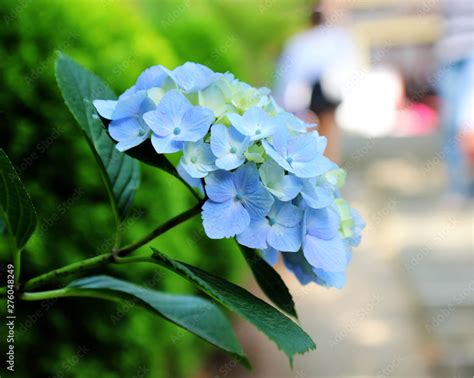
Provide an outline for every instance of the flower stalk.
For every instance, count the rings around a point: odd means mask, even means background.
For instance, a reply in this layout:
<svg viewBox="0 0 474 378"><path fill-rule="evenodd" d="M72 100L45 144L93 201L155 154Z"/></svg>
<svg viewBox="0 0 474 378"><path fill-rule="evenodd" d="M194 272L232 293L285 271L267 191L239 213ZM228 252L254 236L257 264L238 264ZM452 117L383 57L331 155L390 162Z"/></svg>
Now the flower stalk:
<svg viewBox="0 0 474 378"><path fill-rule="evenodd" d="M61 278L95 268L105 264L114 263L118 262L120 258L123 258L139 248L145 245L157 237L178 225L188 220L200 212L202 203L199 203L192 208L176 216L153 230L141 239L136 242L122 248L114 250L112 252L103 254L68 265L51 271L31 279L24 283L21 288L23 290L32 290L52 282L56 281ZM29 293L29 298L36 298ZM25 299L24 295L20 295L20 298ZM120 263L124 262L122 259Z"/></svg>

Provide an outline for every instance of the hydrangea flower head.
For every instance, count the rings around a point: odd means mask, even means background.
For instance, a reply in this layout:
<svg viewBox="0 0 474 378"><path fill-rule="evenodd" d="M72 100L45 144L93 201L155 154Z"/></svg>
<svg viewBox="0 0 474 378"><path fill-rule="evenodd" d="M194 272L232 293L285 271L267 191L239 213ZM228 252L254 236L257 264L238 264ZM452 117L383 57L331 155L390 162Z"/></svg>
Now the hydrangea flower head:
<svg viewBox="0 0 474 378"><path fill-rule="evenodd" d="M197 188L204 198L201 215L205 233L212 239L235 237L240 244L258 249L267 263L274 264L280 255L286 267L304 284L312 282L329 287L342 287L346 281L345 271L351 259L352 248L359 244L365 223L359 214L341 196L340 191L345 181L346 173L324 156L326 138L313 131L314 125L307 124L278 106L267 88L256 88L236 79L231 73L217 73L200 64L188 62L172 70L158 65L145 70L133 85L115 101L96 99L94 104L100 117L110 120L108 131L122 152L144 143L151 143L157 154L179 153L179 162L176 169L181 178L193 188Z"/></svg>

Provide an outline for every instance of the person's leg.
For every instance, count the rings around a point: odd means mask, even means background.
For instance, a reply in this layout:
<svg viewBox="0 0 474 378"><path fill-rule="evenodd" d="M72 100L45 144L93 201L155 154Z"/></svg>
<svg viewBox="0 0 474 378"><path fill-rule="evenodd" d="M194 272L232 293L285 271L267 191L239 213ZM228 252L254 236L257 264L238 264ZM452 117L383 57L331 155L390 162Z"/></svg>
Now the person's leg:
<svg viewBox="0 0 474 378"><path fill-rule="evenodd" d="M326 150L325 151L325 155L330 159L339 165L341 158L341 138L339 129L337 127L335 116L335 111L338 105L338 103L328 98L324 92L320 82L316 82L313 87L310 106L310 111L317 115L316 123L318 124L317 130L319 134L326 137L328 141Z"/></svg>
<svg viewBox="0 0 474 378"><path fill-rule="evenodd" d="M332 161L340 165L341 159L341 137L339 128L337 126L335 118L335 111L325 111L320 114L319 119L319 125L318 130L320 134L326 137L328 141L327 146L325 152L325 156L332 160Z"/></svg>
<svg viewBox="0 0 474 378"><path fill-rule="evenodd" d="M337 164L341 164L341 153L342 147L340 131L336 124L334 111L327 111L320 113L319 118L314 112L310 111L300 117L304 122L317 125L317 127L308 131L316 130L321 136L326 136L328 142L324 155Z"/></svg>

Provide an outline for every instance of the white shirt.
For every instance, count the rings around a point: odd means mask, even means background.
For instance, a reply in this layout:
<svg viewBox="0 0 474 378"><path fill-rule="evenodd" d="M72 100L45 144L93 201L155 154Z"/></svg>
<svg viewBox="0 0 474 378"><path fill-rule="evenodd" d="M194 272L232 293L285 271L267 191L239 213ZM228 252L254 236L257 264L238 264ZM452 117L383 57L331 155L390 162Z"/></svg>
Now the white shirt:
<svg viewBox="0 0 474 378"><path fill-rule="evenodd" d="M348 71L355 66L355 54L352 41L343 28L330 25L321 25L300 33L289 40L280 59L276 73L275 88L275 96L278 103L288 111L297 112L307 110L311 99L312 88L316 82L320 81L326 95L335 99L339 97L340 88L334 88L342 83L334 84L334 78L338 76L336 72Z"/></svg>

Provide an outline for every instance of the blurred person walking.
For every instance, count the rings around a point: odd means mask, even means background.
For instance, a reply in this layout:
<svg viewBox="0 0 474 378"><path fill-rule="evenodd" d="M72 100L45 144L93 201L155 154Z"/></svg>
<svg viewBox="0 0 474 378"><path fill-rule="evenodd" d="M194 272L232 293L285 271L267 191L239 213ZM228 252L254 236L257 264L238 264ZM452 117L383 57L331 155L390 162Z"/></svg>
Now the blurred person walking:
<svg viewBox="0 0 474 378"><path fill-rule="evenodd" d="M443 34L436 48L440 63L439 78L439 92L442 98L441 120L443 131L443 153L448 169L448 194L457 199L461 199L474 196L474 2L467 0L441 0L441 12L443 19Z"/></svg>
<svg viewBox="0 0 474 378"><path fill-rule="evenodd" d="M340 134L335 122L335 111L341 100L342 87L356 66L355 51L353 44L347 32L340 26L333 22L328 22L326 15L333 14L332 20L340 21L342 17L342 9L331 9L328 2L322 2L321 6L313 8L311 16L311 28L304 31L294 36L287 42L278 64L275 87L275 96L278 103L286 110L294 113L307 122L318 122L318 132L328 138L328 145L325 153L332 161L339 162L341 149Z"/></svg>

